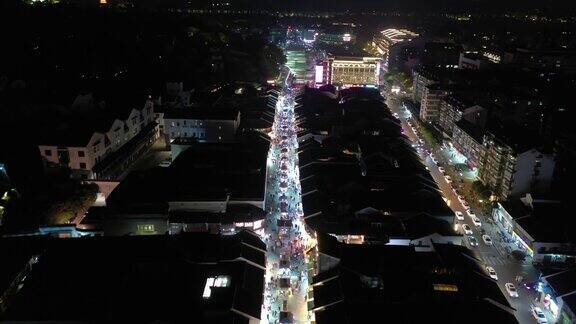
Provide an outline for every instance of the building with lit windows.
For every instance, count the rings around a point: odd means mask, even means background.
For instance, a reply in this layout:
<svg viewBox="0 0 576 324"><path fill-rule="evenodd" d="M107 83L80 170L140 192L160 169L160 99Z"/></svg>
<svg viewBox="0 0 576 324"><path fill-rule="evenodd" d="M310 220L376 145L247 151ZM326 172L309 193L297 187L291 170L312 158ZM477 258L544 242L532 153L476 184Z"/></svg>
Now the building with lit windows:
<svg viewBox="0 0 576 324"><path fill-rule="evenodd" d="M104 111L97 109L84 114L72 117L59 127L55 127L42 138L39 150L44 164L48 167L69 167L73 177L85 179L114 179L127 170L134 160L159 137L158 129L153 110L154 104L151 99L145 97L139 102L124 102L118 103L112 102L108 108ZM87 105L79 102L89 101L92 107L92 95L78 95L72 107L82 107Z"/></svg>
<svg viewBox="0 0 576 324"><path fill-rule="evenodd" d="M380 68L381 60L375 57L355 57L338 56L328 58L328 75L327 73L328 83L344 87L349 86L378 86L379 84Z"/></svg>
<svg viewBox="0 0 576 324"><path fill-rule="evenodd" d="M465 156L469 167L476 169L483 158L485 153L483 143L483 139L484 133L482 129L467 120L463 119L454 123L454 126L452 130L452 144L454 148L464 156Z"/></svg>
<svg viewBox="0 0 576 324"><path fill-rule="evenodd" d="M563 270L541 277L541 280L537 288L539 301L542 303L544 307L550 311L554 317L555 323L562 324L571 324L576 322L576 288L574 284L576 281L576 269L572 268L572 269Z"/></svg>
<svg viewBox="0 0 576 324"><path fill-rule="evenodd" d="M532 258L533 262L547 266L554 265L572 265L576 263L576 245L573 239L576 235L571 218L571 211L559 201L535 194L527 194L523 197L507 199L499 202L493 210L493 217L503 233L507 235L514 244L515 248L524 252Z"/></svg>
<svg viewBox="0 0 576 324"><path fill-rule="evenodd" d="M384 72L389 72L402 70L402 62L410 60L410 58L404 55L408 47L412 47L423 46L423 43L419 41L419 35L411 31L404 29L387 29L382 31L373 38L373 46L377 49L378 53L382 55L383 61L382 65Z"/></svg>
<svg viewBox="0 0 576 324"><path fill-rule="evenodd" d="M413 71L413 88L412 99L416 102L421 102L424 92L426 86L439 82L440 76L434 71L429 69L423 68L418 68Z"/></svg>
<svg viewBox="0 0 576 324"><path fill-rule="evenodd" d="M233 141L240 122L240 114L239 110L229 109L192 108L188 109L173 109L164 112L163 121L164 119L164 134L166 138L166 143L171 143L176 139L194 139L199 142L216 143L220 142L224 143Z"/></svg>
<svg viewBox="0 0 576 324"><path fill-rule="evenodd" d="M469 101L462 97L457 95L449 95L440 102L439 113L437 124L440 129L448 136L452 136L454 127L456 122L462 119L465 119L474 124L482 126L485 124L487 113L486 109Z"/></svg>
<svg viewBox="0 0 576 324"><path fill-rule="evenodd" d="M438 117L439 117L440 105L444 97L451 93L450 87L442 84L433 83L425 86L422 92L421 104L420 111L420 118L424 121L431 123L437 123Z"/></svg>
<svg viewBox="0 0 576 324"><path fill-rule="evenodd" d="M530 192L543 192L549 189L551 185L555 166L555 160L553 155L543 153L532 146L529 140L521 142L517 141L507 136L501 131L492 130L485 133L483 140L483 144L485 152L479 170L479 179L492 190L494 194L500 198L507 198L513 196L517 197ZM509 136L528 136L520 132L516 132L510 129Z"/></svg>

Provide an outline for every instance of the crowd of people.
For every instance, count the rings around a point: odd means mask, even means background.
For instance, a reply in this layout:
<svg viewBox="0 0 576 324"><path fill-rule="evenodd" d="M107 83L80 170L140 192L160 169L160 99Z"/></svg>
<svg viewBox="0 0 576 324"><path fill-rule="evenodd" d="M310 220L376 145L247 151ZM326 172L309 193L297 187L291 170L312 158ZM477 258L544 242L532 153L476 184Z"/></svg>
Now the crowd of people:
<svg viewBox="0 0 576 324"><path fill-rule="evenodd" d="M298 322L307 321L306 302L306 297L308 285L308 266L306 262L306 253L311 243L303 225L297 153L298 146L294 123L294 104L291 89L286 89L280 97L276 109L276 116L271 137L272 143L269 155L269 164L267 183L266 209L268 214L265 225L264 241L267 245L267 265L266 286L262 314L262 320L269 323L292 322Z"/></svg>

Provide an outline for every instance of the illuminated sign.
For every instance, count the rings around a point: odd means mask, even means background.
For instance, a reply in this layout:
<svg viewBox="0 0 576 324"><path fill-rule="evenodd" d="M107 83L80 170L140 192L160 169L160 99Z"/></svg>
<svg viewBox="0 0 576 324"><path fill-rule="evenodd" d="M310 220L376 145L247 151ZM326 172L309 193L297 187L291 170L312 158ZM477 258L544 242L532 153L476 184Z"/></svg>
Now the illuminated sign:
<svg viewBox="0 0 576 324"><path fill-rule="evenodd" d="M323 78L324 66L322 65L316 65L315 68L315 82L318 83L323 83Z"/></svg>

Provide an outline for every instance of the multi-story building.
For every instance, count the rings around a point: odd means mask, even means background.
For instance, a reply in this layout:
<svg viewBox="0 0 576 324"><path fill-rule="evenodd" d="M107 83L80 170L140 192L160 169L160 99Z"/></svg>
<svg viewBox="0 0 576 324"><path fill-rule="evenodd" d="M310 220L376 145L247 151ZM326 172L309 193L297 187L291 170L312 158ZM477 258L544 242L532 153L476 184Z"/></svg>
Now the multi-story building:
<svg viewBox="0 0 576 324"><path fill-rule="evenodd" d="M379 85L379 78L381 59L374 57L330 57L328 60L328 77L329 83L341 86L375 86Z"/></svg>
<svg viewBox="0 0 576 324"><path fill-rule="evenodd" d="M457 150L466 157L468 164L471 168L477 168L484 156L483 135L483 131L478 127L467 120L462 119L454 123L452 138L452 143L455 149Z"/></svg>
<svg viewBox="0 0 576 324"><path fill-rule="evenodd" d="M55 129L42 139L39 149L42 159L46 166L61 166L71 168L72 176L85 179L99 179L114 178L127 168L134 158L134 154L140 154L143 146L147 146L154 142L158 136L157 125L154 118L153 103L150 99L146 99L142 108L125 109L123 113L114 111L100 112L96 111L69 121L65 124L65 129Z"/></svg>
<svg viewBox="0 0 576 324"><path fill-rule="evenodd" d="M420 118L424 121L431 123L436 123L439 115L439 109L442 99L446 96L452 92L446 85L433 83L425 86L422 93L420 113Z"/></svg>
<svg viewBox="0 0 576 324"><path fill-rule="evenodd" d="M404 29L387 29L380 32L373 40L373 45L383 58L383 62L382 67L385 72L389 72L402 70L403 66L402 62L408 61L410 58L403 54L407 47L413 47L419 45L424 45L418 42L419 35L411 31Z"/></svg>
<svg viewBox="0 0 576 324"><path fill-rule="evenodd" d="M543 153L529 145L523 145L515 144L508 140L506 142L503 136L498 136L489 131L484 135L483 142L485 154L480 167L479 177L497 196L503 199L512 196L517 196L531 192L541 192L546 190L550 187L554 170L555 162L553 155Z"/></svg>
<svg viewBox="0 0 576 324"><path fill-rule="evenodd" d="M452 135L454 126L456 122L464 118L473 124L483 126L487 117L486 111L483 107L476 105L457 95L448 95L440 102L438 119L437 120L437 124L442 131L448 136Z"/></svg>
<svg viewBox="0 0 576 324"><path fill-rule="evenodd" d="M413 88L412 99L417 102L421 102L422 97L426 86L436 83L440 80L439 76L433 71L423 68L418 68L413 71Z"/></svg>
<svg viewBox="0 0 576 324"><path fill-rule="evenodd" d="M574 240L575 232L570 220L570 212L559 201L542 196L527 194L523 197L507 199L498 203L493 210L493 216L499 226L506 235L515 242L517 246L531 256L534 262L542 264L576 264L576 244Z"/></svg>
<svg viewBox="0 0 576 324"><path fill-rule="evenodd" d="M219 142L233 142L240 122L240 112L235 110L200 108L192 108L190 109L176 109L164 112L164 132L166 139L166 143L170 143L177 138L193 138L200 142L218 143Z"/></svg>

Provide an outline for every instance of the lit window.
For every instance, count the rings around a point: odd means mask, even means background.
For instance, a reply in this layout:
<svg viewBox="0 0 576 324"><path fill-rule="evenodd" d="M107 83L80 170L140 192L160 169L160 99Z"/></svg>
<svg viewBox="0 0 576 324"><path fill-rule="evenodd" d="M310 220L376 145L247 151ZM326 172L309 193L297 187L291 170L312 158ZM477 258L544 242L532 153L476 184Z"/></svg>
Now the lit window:
<svg viewBox="0 0 576 324"><path fill-rule="evenodd" d="M230 277L221 275L220 276L212 277L207 278L205 286L203 293L203 298L208 299L206 298L210 298L211 294L211 288L214 287L228 287L230 284Z"/></svg>
<svg viewBox="0 0 576 324"><path fill-rule="evenodd" d="M151 224L139 224L141 225L137 225L138 232L141 233L155 233L155 226Z"/></svg>
<svg viewBox="0 0 576 324"><path fill-rule="evenodd" d="M437 291L441 291L456 292L458 291L458 287L456 285L444 284L433 284L434 290Z"/></svg>

